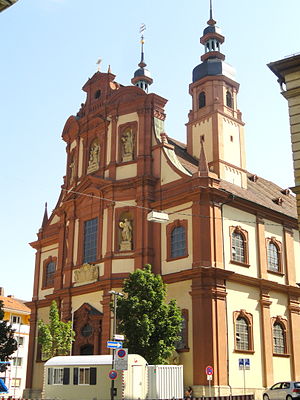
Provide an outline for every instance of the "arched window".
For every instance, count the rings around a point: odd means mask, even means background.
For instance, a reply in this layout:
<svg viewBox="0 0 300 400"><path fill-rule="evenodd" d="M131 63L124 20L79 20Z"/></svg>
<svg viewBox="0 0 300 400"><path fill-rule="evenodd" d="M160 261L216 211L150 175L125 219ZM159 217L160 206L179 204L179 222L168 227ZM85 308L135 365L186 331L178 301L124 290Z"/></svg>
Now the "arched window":
<svg viewBox="0 0 300 400"><path fill-rule="evenodd" d="M185 256L186 252L186 232L184 227L183 226L179 226L174 228L171 234L171 258L175 258Z"/></svg>
<svg viewBox="0 0 300 400"><path fill-rule="evenodd" d="M285 354L286 352L286 345L285 330L281 323L277 321L273 325L273 352L277 354Z"/></svg>
<svg viewBox="0 0 300 400"><path fill-rule="evenodd" d="M254 352L253 341L253 315L243 310L233 312L234 318L235 344L235 351L240 352Z"/></svg>
<svg viewBox="0 0 300 400"><path fill-rule="evenodd" d="M206 103L206 96L205 92L201 92L199 95L199 108L201 108L205 107Z"/></svg>
<svg viewBox="0 0 300 400"><path fill-rule="evenodd" d="M236 320L236 349L239 350L249 350L249 329L248 322L246 318L239 316Z"/></svg>
<svg viewBox="0 0 300 400"><path fill-rule="evenodd" d="M281 272L281 252L280 243L273 238L269 239L267 239L267 252L268 270L274 272Z"/></svg>
<svg viewBox="0 0 300 400"><path fill-rule="evenodd" d="M247 237L247 232L243 230L239 227L232 227L231 230L231 261L244 264L248 264L248 258Z"/></svg>
<svg viewBox="0 0 300 400"><path fill-rule="evenodd" d="M54 284L54 279L55 267L55 263L52 261L48 263L46 267L46 275L45 286L53 286Z"/></svg>
<svg viewBox="0 0 300 400"><path fill-rule="evenodd" d="M233 108L233 102L232 95L228 90L226 93L226 103L227 107Z"/></svg>

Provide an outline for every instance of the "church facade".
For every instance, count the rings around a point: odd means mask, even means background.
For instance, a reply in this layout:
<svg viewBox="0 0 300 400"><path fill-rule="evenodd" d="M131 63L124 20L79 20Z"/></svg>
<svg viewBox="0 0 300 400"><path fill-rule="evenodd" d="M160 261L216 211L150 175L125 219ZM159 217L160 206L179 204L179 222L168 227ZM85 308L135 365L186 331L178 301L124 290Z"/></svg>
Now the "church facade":
<svg viewBox="0 0 300 400"><path fill-rule="evenodd" d="M37 319L47 321L50 304L53 299L59 303L62 319L72 320L76 336L71 354L109 354L106 343L111 337L112 329L109 290L122 290L122 283L129 273L149 263L155 273L161 274L167 285L168 299L175 298L184 318L180 341L170 362L184 365L184 384L193 386L195 395L208 394L206 366L213 366L212 388L215 395L244 393L243 374L247 393L257 393L281 379L289 380L300 379L300 315L299 299L300 265L300 250L295 197L290 192L246 170L244 134L244 124L237 104L239 85L235 80L233 67L226 63L221 50L224 37L211 16L201 38L205 50L200 64L193 69L193 79L189 89L193 105L188 116L186 145L167 136L164 129L166 99L148 91L152 79L145 63L143 49L141 61L130 86L120 85L111 72L97 72L83 87L87 98L78 113L67 120L62 135L67 147L66 173L57 204L49 218L46 212L36 240L30 244L36 251L36 259L33 297L31 303L31 332L26 386L30 394L42 390L43 366L37 340ZM152 215L159 217L161 210L169 218L159 224Z"/></svg>

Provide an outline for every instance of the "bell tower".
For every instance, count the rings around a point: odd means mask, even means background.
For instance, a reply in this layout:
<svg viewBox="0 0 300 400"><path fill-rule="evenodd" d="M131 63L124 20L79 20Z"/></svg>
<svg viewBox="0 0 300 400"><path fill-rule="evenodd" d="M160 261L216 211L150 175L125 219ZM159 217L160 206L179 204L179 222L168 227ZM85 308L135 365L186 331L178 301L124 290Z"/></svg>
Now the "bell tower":
<svg viewBox="0 0 300 400"><path fill-rule="evenodd" d="M187 124L187 144L189 153L198 159L200 152L200 142L203 143L210 172L216 173L218 177L245 188L247 184L244 135L244 125L241 114L237 107L237 97L239 85L235 80L235 69L225 62L225 56L220 50L225 38L213 18L212 5L212 0L210 0L210 17L204 30L200 42L204 47L204 53L201 57L201 63L193 69L193 81L189 87L189 92L192 97L192 109L189 114L189 120Z"/></svg>

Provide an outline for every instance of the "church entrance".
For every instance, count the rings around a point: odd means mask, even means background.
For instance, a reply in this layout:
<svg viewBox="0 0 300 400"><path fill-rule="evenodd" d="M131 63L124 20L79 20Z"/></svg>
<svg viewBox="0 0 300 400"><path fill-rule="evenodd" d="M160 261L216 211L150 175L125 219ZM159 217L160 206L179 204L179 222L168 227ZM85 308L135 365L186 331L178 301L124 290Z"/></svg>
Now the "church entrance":
<svg viewBox="0 0 300 400"><path fill-rule="evenodd" d="M75 332L75 340L73 344L72 355L94 355L101 354L101 345L102 323L103 313L98 310L89 304L85 302L79 309L75 311L74 315L74 319L73 328Z"/></svg>
<svg viewBox="0 0 300 400"><path fill-rule="evenodd" d="M88 345L84 345L80 347L80 355L93 355L94 353L94 346L89 344Z"/></svg>

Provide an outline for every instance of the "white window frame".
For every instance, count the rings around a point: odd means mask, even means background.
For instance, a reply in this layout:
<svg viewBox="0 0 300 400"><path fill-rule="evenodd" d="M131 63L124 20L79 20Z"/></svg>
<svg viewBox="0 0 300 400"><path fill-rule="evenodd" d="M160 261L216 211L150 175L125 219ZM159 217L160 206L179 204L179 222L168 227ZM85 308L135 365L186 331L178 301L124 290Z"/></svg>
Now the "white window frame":
<svg viewBox="0 0 300 400"><path fill-rule="evenodd" d="M21 317L17 315L11 315L11 316L10 320L12 325L15 324L21 324ZM15 317L17 321L15 323L13 320Z"/></svg>

